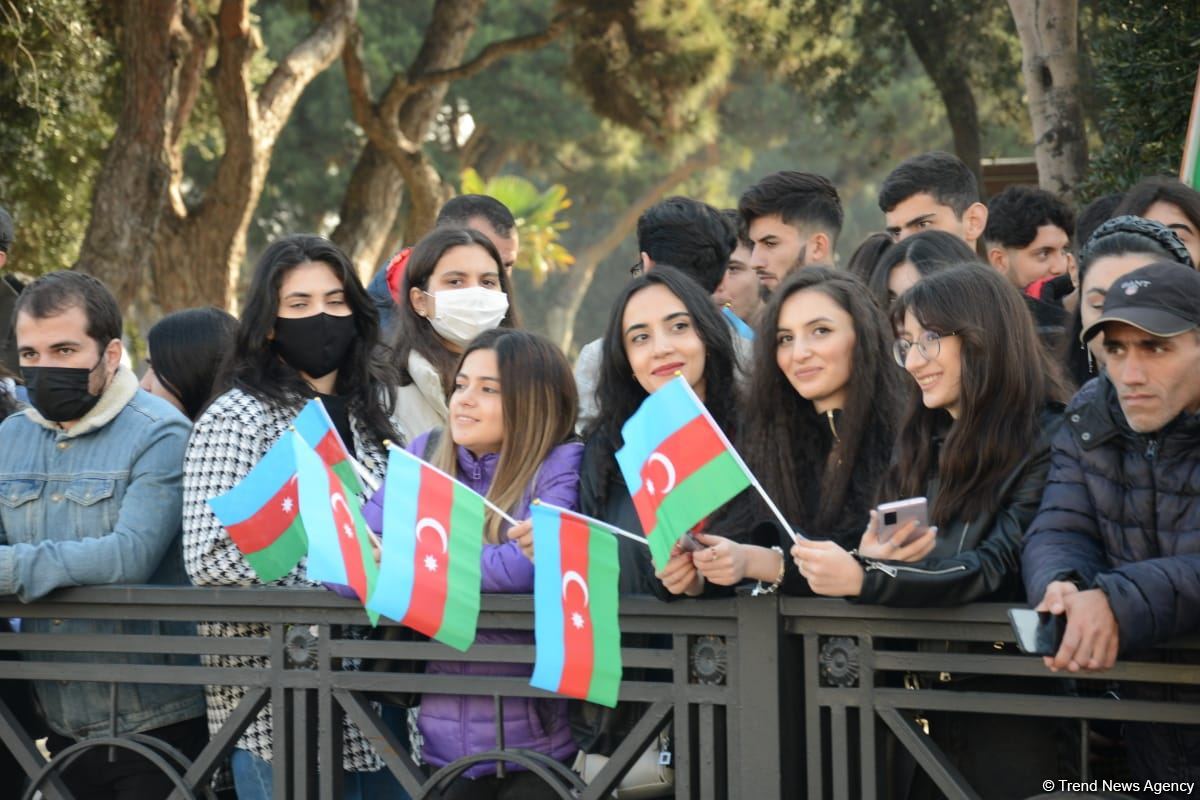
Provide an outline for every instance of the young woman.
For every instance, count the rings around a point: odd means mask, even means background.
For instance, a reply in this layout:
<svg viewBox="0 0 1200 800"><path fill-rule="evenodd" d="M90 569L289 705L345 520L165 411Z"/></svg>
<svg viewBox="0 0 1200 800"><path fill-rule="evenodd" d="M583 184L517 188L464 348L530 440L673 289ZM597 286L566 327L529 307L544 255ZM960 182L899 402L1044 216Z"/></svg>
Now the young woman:
<svg viewBox="0 0 1200 800"><path fill-rule="evenodd" d="M418 436L408 449L460 480L518 519L527 519L532 499L571 509L576 508L582 444L572 441L578 399L569 364L556 346L534 334L510 329L484 331L467 346L459 360L449 401L448 427ZM436 769L464 756L497 748L494 702L490 696L422 694L417 724L423 738L423 760ZM505 698L502 703L505 746L535 750L564 762L576 752L569 728L565 699ZM481 564L483 592L532 593L535 568L516 542L508 540L509 526L500 516L488 511ZM517 764L507 764L507 777L497 778L495 763L474 764L443 796L447 798L552 798L558 795ZM428 662L426 673L499 676L529 676L528 665L475 662ZM494 644L529 643L533 637L527 632L479 630L476 642ZM365 508L365 520L377 531L382 532L384 490L382 486ZM511 534L529 533L530 525L524 521Z"/></svg>
<svg viewBox="0 0 1200 800"><path fill-rule="evenodd" d="M728 436L733 434L735 415L734 352L730 328L705 291L693 280L671 267L659 265L628 283L615 302L603 343L597 398L599 414L585 435L586 443L580 489L580 509L584 513L631 532L643 533L630 493L615 461L615 453L623 444L621 428L646 397L681 373ZM621 538L621 592L659 595L700 594L704 584L692 561L692 554L677 547L668 565L656 576L647 548Z"/></svg>
<svg viewBox="0 0 1200 800"><path fill-rule="evenodd" d="M1200 263L1200 192L1171 176L1160 176L1144 179L1127 191L1116 213L1120 215L1135 215L1158 222L1174 232L1188 251L1193 265Z"/></svg>
<svg viewBox="0 0 1200 800"><path fill-rule="evenodd" d="M447 422L447 398L453 386L455 365L465 346L481 332L498 327L515 327L515 317L507 272L493 243L479 231L466 228L437 228L420 241L410 253L405 269L400 295L405 300L396 307L397 323L393 347L399 374L399 393L395 416L407 441Z"/></svg>
<svg viewBox="0 0 1200 800"><path fill-rule="evenodd" d="M793 273L773 295L757 334L752 382L741 410L739 450L785 518L811 538L827 539L851 550L858 542L889 464L903 398L902 372L893 364L891 325L862 282L844 272L811 266ZM812 594L782 549L792 543L757 495L746 492L713 527L733 532L732 539L697 534L709 550L694 554L694 564L707 581L728 586L747 578L774 585L782 572L784 593ZM738 543L748 530L750 543Z"/></svg>
<svg viewBox="0 0 1200 800"><path fill-rule="evenodd" d="M308 398L321 398L344 442L366 469L381 478L387 465L382 441L399 438L389 414L394 402L393 378L377 355L378 317L348 258L324 237L297 235L278 240L267 248L257 264L229 362L229 386L197 419L184 461L184 552L186 569L195 585L254 585L260 582L205 501L228 491L239 482L284 433ZM231 759L235 783L240 800L271 797L271 718L269 706L254 720L238 742ZM344 731L342 768L346 771L345 797L399 797L399 789L359 730L350 724ZM210 730L214 735L242 699L243 687L211 686L206 689ZM268 634L266 625L214 622L199 626L205 636L260 637ZM257 657L210 657L210 662L223 666L267 666ZM273 586L310 586L301 565Z"/></svg>
<svg viewBox="0 0 1200 800"><path fill-rule="evenodd" d="M147 335L149 353L146 370L141 381L141 388L168 401L194 422L212 397L221 364L230 351L237 326L237 319L221 309L210 307L183 310L166 316L153 326Z"/></svg>
<svg viewBox="0 0 1200 800"><path fill-rule="evenodd" d="M1050 460L1049 441L1060 421L1066 391L1057 369L1039 343L1030 313L1019 292L1000 274L987 266L957 266L923 279L899 298L892 315L899 334L894 351L918 389L902 424L892 466L879 497L885 501L926 496L932 528L921 532L910 522L881 545L876 511L854 554L836 542L801 542L791 549L799 570L816 594L845 597L857 602L914 607L943 607L981 601L1024 602L1024 593L1019 574L1021 537L1039 508ZM990 797L1025 797L1037 793L1041 774L1059 774L1054 725L1012 716L930 715L930 734L967 777ZM965 690L993 679L946 673L929 686ZM945 642L944 648L996 654L990 642L963 646ZM917 546L902 554L895 546L918 534ZM923 776L917 782L915 796L926 796ZM1009 688L1030 687L1003 679L995 679Z"/></svg>
<svg viewBox="0 0 1200 800"><path fill-rule="evenodd" d="M885 501L925 496L936 535L924 530L925 545L909 553L903 566L888 551L917 533L911 524L880 545L875 512L854 555L835 542L801 542L791 549L801 572L817 594L848 597L864 602L903 606L949 606L984 600L1018 600L1022 592L1017 573L1020 538L1038 507L1049 462L1048 433L1055 427L1068 391L1059 371L1039 346L1030 315L1019 294L998 273L981 265L963 265L925 278L900 297L891 315L899 334L893 352L917 387L900 430L893 465L879 498Z"/></svg>
<svg viewBox="0 0 1200 800"><path fill-rule="evenodd" d="M1094 376L1103 362L1103 348L1096 337L1085 345L1080 339L1084 328L1099 318L1107 291L1117 280L1129 272L1156 261L1171 260L1193 267L1190 254L1174 232L1160 223L1134 216L1119 216L1099 225L1081 250L1074 282L1080 294L1080 301L1070 324L1061 355L1076 385L1081 386Z"/></svg>
<svg viewBox="0 0 1200 800"><path fill-rule="evenodd" d="M892 245L879 257L869 280L869 284L879 306L887 311L899 296L922 278L953 265L979 261L977 255L958 237L942 231L930 230L916 234Z"/></svg>

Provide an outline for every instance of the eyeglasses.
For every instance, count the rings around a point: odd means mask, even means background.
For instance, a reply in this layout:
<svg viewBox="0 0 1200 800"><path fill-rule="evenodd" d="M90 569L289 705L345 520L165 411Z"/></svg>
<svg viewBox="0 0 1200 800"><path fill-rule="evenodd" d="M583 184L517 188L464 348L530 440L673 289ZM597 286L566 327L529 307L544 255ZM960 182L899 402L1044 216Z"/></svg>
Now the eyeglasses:
<svg viewBox="0 0 1200 800"><path fill-rule="evenodd" d="M638 277L644 274L644 265L639 257L639 260L630 267L629 272L631 276Z"/></svg>
<svg viewBox="0 0 1200 800"><path fill-rule="evenodd" d="M895 361L903 368L906 364L906 359L911 349L915 346L923 358L927 361L931 361L937 358L940 353L942 339L958 335L958 332L953 332L941 334L931 331L925 331L914 343L904 339L896 339L893 344L893 353Z"/></svg>

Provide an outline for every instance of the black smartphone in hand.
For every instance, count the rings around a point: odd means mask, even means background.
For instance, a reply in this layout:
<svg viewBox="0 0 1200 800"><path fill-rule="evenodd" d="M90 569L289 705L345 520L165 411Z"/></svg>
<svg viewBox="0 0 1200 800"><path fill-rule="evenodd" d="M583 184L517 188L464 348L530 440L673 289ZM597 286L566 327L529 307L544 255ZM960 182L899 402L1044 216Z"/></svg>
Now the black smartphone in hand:
<svg viewBox="0 0 1200 800"><path fill-rule="evenodd" d="M1052 656L1056 654L1061 646L1067 622L1065 614L1057 615L1025 608L1012 608L1007 612L1021 652L1032 655Z"/></svg>

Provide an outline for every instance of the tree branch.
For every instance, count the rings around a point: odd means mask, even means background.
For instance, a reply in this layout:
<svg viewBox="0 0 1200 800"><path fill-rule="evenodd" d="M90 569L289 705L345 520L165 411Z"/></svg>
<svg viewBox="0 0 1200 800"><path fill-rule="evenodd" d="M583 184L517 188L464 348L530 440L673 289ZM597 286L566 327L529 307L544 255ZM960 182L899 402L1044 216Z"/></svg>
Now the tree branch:
<svg viewBox="0 0 1200 800"><path fill-rule="evenodd" d="M355 121L362 127L367 138L402 168L399 162L404 160L402 154L413 155L419 148L405 137L394 118L388 118L379 113L373 100L369 76L363 65L359 51L361 43L361 31L355 26L348 36L343 52L343 66L350 98L352 111Z"/></svg>
<svg viewBox="0 0 1200 800"><path fill-rule="evenodd" d="M563 35L573 20L583 12L579 9L558 13L543 31L489 43L472 59L456 67L424 73L406 81L394 78L380 105L382 117L389 120L396 117L402 104L410 97L419 92L437 85L466 79L478 74L491 65L508 55L541 48Z"/></svg>
<svg viewBox="0 0 1200 800"><path fill-rule="evenodd" d="M326 7L316 28L280 61L258 93L258 112L262 127L261 135L267 140L274 142L303 91L316 75L326 69L343 49L358 12L358 0L333 0Z"/></svg>

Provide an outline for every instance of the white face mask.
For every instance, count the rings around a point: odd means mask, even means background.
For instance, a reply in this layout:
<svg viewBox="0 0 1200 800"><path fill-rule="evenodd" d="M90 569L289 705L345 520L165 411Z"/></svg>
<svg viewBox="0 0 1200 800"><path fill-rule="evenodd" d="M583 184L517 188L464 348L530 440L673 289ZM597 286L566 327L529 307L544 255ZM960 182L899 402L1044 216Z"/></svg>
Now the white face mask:
<svg viewBox="0 0 1200 800"><path fill-rule="evenodd" d="M460 346L465 346L480 333L498 327L507 313L509 305L506 293L482 287L469 287L464 289L444 290L432 293L436 314L428 318L435 331L446 340Z"/></svg>

